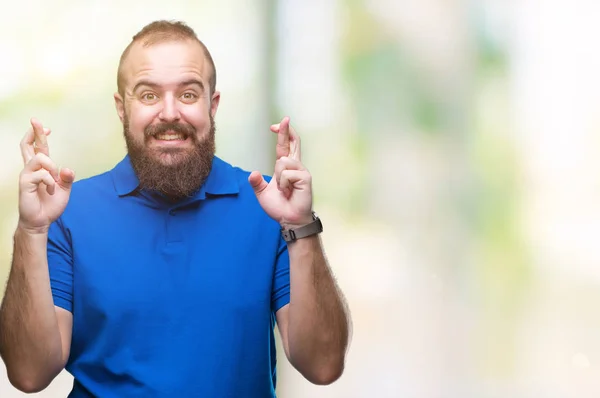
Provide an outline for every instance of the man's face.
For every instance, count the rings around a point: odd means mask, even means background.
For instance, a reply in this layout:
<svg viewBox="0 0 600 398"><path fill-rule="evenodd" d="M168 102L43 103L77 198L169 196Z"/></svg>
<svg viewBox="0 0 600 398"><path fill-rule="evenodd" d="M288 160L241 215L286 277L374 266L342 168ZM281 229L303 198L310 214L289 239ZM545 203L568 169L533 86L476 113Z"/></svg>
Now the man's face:
<svg viewBox="0 0 600 398"><path fill-rule="evenodd" d="M143 188L154 190L175 198L192 195L202 184L210 171L215 150L215 128L213 119L219 103L219 92L210 95L209 76L213 73L200 45L192 41L169 41L145 47L139 44L133 45L123 66L124 96L115 95L117 109L123 123L125 137L130 158Z"/></svg>

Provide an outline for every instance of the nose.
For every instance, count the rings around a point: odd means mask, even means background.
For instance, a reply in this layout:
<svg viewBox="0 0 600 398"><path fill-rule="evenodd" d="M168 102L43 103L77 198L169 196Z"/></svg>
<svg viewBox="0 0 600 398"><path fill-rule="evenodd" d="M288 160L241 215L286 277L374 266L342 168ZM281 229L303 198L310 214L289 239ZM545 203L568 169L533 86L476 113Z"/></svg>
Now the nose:
<svg viewBox="0 0 600 398"><path fill-rule="evenodd" d="M178 106L178 102L174 96L165 96L162 102L163 106L159 115L159 119L164 122L174 122L180 120L180 112Z"/></svg>

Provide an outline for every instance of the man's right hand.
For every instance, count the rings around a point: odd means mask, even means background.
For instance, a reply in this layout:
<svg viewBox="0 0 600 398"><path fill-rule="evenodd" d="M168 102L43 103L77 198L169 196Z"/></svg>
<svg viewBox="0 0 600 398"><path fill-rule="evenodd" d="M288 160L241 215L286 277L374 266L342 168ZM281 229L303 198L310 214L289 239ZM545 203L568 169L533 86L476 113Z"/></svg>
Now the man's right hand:
<svg viewBox="0 0 600 398"><path fill-rule="evenodd" d="M21 142L21 151L25 167L20 175L19 186L19 227L30 233L47 233L49 227L64 211L68 202L75 175L72 170L65 168L60 170L50 158L47 137L50 133L50 129L44 129L39 121L31 118L31 127L27 132Z"/></svg>

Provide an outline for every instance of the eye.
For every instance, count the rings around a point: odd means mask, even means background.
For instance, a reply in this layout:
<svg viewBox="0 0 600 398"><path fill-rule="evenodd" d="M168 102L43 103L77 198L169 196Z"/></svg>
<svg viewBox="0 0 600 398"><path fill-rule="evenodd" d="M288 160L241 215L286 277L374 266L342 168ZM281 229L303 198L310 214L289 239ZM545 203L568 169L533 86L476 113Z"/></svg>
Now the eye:
<svg viewBox="0 0 600 398"><path fill-rule="evenodd" d="M151 102L156 100L157 98L157 96L153 93L145 93L143 94L142 94L141 98L145 101Z"/></svg>
<svg viewBox="0 0 600 398"><path fill-rule="evenodd" d="M181 98L185 101L188 102L195 101L193 100L197 99L197 95L195 93L189 92L185 92L187 93L182 94Z"/></svg>

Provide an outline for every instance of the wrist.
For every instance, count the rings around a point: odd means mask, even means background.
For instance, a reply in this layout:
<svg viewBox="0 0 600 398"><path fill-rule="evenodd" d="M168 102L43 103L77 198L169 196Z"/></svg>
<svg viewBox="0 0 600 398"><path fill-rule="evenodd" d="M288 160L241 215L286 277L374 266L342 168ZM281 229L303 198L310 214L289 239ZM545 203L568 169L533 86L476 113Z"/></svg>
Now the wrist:
<svg viewBox="0 0 600 398"><path fill-rule="evenodd" d="M304 226L313 222L314 220L312 213L311 214L292 220L281 219L280 224L281 228L285 230L290 229L296 229Z"/></svg>
<svg viewBox="0 0 600 398"><path fill-rule="evenodd" d="M19 220L15 234L18 234L22 236L48 236L49 226L33 227L25 225L21 220Z"/></svg>

